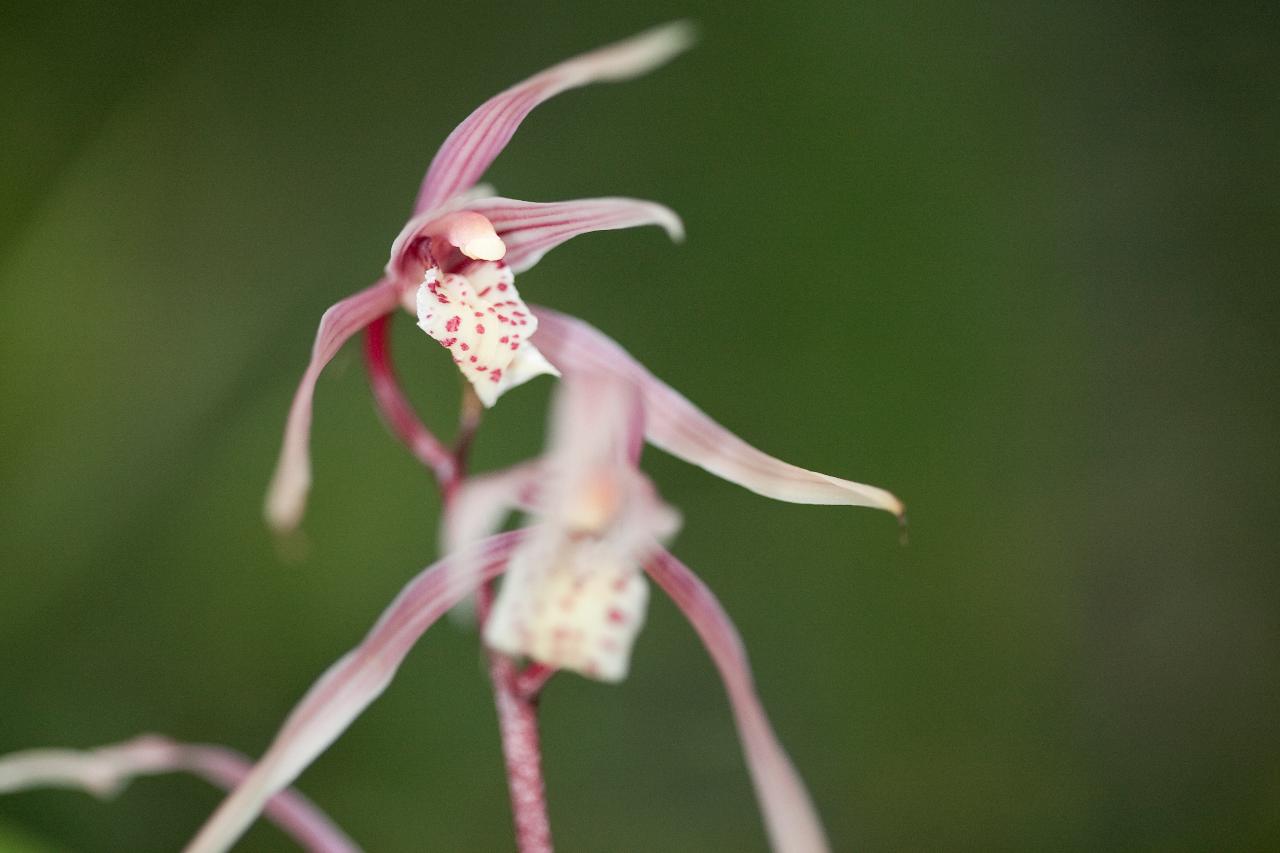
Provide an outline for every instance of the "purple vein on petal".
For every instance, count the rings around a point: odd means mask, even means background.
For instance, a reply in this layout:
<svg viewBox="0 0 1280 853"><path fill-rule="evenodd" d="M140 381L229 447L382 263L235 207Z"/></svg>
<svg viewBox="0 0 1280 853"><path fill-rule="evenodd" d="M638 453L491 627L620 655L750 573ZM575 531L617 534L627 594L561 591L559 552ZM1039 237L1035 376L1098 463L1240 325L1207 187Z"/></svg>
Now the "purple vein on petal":
<svg viewBox="0 0 1280 853"><path fill-rule="evenodd" d="M504 260L517 274L535 265L546 252L574 237L591 232L654 225L662 227L675 242L683 239L683 224L675 212L658 203L630 198L612 197L541 203L495 197L474 200L467 205L468 209L485 215L506 245Z"/></svg>
<svg viewBox="0 0 1280 853"><path fill-rule="evenodd" d="M718 670L725 685L756 793L773 849L779 853L822 853L828 849L825 833L803 781L778 741L756 692L747 656L738 631L711 590L687 566L659 547L646 565L647 573L673 600L697 632Z"/></svg>
<svg viewBox="0 0 1280 853"><path fill-rule="evenodd" d="M157 735L143 735L128 741L88 750L52 749L33 749L0 757L0 794L38 787L59 787L82 788L100 797L112 796L134 777L173 772L188 772L224 789L232 789L249 774L252 765L245 757L232 750L216 745L179 743ZM291 788L278 792L266 802L264 813L306 850L316 853L358 853L358 846L305 796Z"/></svg>
<svg viewBox="0 0 1280 853"><path fill-rule="evenodd" d="M565 377L584 370L607 371L626 377L642 390L646 413L646 438L652 444L715 475L767 497L792 503L865 506L887 510L901 517L903 511L902 501L883 489L800 468L761 452L721 425L652 374L617 343L582 320L539 306L532 306L539 321L538 346Z"/></svg>
<svg viewBox="0 0 1280 853"><path fill-rule="evenodd" d="M562 62L495 96L478 108L451 133L431 163L415 204L415 214L436 208L475 184L508 143L523 120L537 105L564 91L596 82L621 81L641 75L662 65L693 44L692 29L686 22L674 22Z"/></svg>
<svg viewBox="0 0 1280 853"><path fill-rule="evenodd" d="M508 556L526 533L519 529L486 539L464 557L480 568L475 574L458 572L452 558L440 560L414 577L390 604L360 644L333 664L315 683L290 714L269 748L244 780L226 798L189 845L185 853L216 853L228 849L249 827L272 795L292 783L386 688L407 653L424 631L482 581L498 576L504 570Z"/></svg>
<svg viewBox="0 0 1280 853"><path fill-rule="evenodd" d="M315 339L309 364L297 389L288 414L281 453L266 498L265 511L268 522L273 529L284 532L295 530L302 519L311 482L309 444L313 397L317 382L323 369L347 340L375 319L394 310L398 303L397 289L389 280L384 279L332 306L322 316Z"/></svg>

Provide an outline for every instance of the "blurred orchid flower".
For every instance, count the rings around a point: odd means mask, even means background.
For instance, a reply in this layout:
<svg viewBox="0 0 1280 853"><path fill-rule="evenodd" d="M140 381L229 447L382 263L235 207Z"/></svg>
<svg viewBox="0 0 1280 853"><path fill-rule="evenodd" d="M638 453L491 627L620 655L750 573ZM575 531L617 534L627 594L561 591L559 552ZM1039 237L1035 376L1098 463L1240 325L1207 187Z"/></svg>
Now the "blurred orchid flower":
<svg viewBox="0 0 1280 853"><path fill-rule="evenodd" d="M538 323L515 289L514 275L531 267L549 250L575 236L595 231L650 225L662 226L674 240L682 238L682 223L671 210L658 204L621 197L538 203L494 197L476 183L534 107L561 92L595 82L627 80L658 67L688 47L693 39L688 25L676 22L563 62L499 94L478 108L450 134L430 165L418 195L413 215L395 240L385 275L370 287L333 305L322 317L308 365L290 408L281 454L266 499L266 517L273 528L288 532L299 525L310 485L309 436L313 395L321 370L351 336L401 305L417 316L420 327L446 348L485 406L491 406L503 392L538 375L556 373L531 342Z"/></svg>
<svg viewBox="0 0 1280 853"><path fill-rule="evenodd" d="M0 794L41 787L81 788L101 798L114 797L133 777L173 772L189 772L223 788L232 789L247 776L251 765L242 755L223 747L201 744L182 744L157 735L143 735L129 741L84 751L65 749L34 749L0 756ZM265 803L264 813L304 849L316 853L358 853L359 848L307 798L293 790L280 790Z"/></svg>
<svg viewBox="0 0 1280 853"><path fill-rule="evenodd" d="M706 416L680 423L659 412L660 424L650 424L649 398L676 393L650 376L637 384L616 356L567 373L558 390L548 453L536 460L463 482L450 504L442 534L451 553L410 581L358 647L333 664L297 705L262 758L208 821L186 853L214 853L227 849L278 792L285 788L384 691L413 644L442 614L480 586L504 573L508 575L485 621L485 642L507 655L532 659L551 672L563 667L606 682L625 677L634 640L642 624L648 595L643 571L673 598L707 647L725 683L756 793L773 847L782 853L813 853L827 850L825 835L806 788L777 739L760 702L738 632L710 590L660 544L679 527L679 515L662 501L637 466L644 437L679 429L724 438ZM765 493L783 493L782 481L792 482L792 500L804 496L802 474L815 479L807 488L843 481L793 468L756 451L734 451L754 464L751 486ZM492 534L516 507L531 513L531 525L508 533ZM570 322L580 339L621 348L579 320ZM847 485L839 493L862 495Z"/></svg>
<svg viewBox="0 0 1280 853"><path fill-rule="evenodd" d="M541 462L536 524L528 537L514 553L504 581L485 624L484 639L490 647L514 657L528 657L544 665L571 670L605 681L620 681L627 673L632 644L643 623L648 593L641 569L657 541L667 541L680 527L679 514L661 501L649 480L635 467L642 439L642 414L637 390L625 381L587 374L560 384L552 420L550 448ZM497 501L507 503L511 496L496 494Z"/></svg>
<svg viewBox="0 0 1280 853"><path fill-rule="evenodd" d="M740 636L712 592L693 573L660 545L676 531L680 521L636 466L645 439L701 467L766 496L793 502L873 506L902 516L902 502L884 490L791 466L746 444L657 379L613 341L582 321L537 307L543 323L545 351L562 369L548 452L540 459L465 481L446 508L441 539L446 549L463 554L499 529L512 509L528 511L536 523L512 554L505 579L483 631L489 647L552 669L567 669L604 681L620 681L627 672L631 648L643 621L647 597L642 567L672 598L702 638L725 682L761 809L775 851L826 851L823 828L803 783L774 734L758 698ZM465 575L468 562L454 562Z"/></svg>

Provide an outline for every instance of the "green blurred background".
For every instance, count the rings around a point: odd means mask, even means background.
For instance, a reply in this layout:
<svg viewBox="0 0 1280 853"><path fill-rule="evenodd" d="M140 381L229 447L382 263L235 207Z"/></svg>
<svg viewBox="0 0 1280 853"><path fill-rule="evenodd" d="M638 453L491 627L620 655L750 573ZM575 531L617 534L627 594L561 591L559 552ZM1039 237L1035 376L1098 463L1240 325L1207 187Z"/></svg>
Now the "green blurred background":
<svg viewBox="0 0 1280 853"><path fill-rule="evenodd" d="M374 413L355 346L343 351L319 387L314 441L316 481L305 560L283 560L259 517L286 409L323 308L377 275L434 148L485 97L552 62L667 19L691 16L703 31L698 49L643 81L570 93L536 111L488 176L505 195L540 200L620 193L663 200L686 217L689 241L675 248L655 229L581 237L520 279L526 297L587 317L740 435L788 461L892 488L911 505L912 545L900 548L892 518L871 511L773 504L653 451L645 466L688 521L675 550L718 591L745 635L773 722L811 786L838 850L1280 849L1280 673L1276 517L1280 85L1277 14L1266 5L1060 3L923 6L896 2L557 4L338 3L7 3L0 17L0 554L0 752L36 745L93 746L149 730L259 752L314 676L360 637L401 584L434 555L437 497ZM617 688L558 678L543 702L553 830L563 851L764 850L763 834L721 686L690 629L657 595L628 680ZM473 636L446 623L430 631L389 690L299 782L369 851L510 849L511 834L491 700ZM63 791L0 798L0 850L173 851L215 806L219 794L195 779L142 779L111 804ZM458 382L436 347L401 317L395 333L403 375L431 425L450 432ZM548 382L504 397L478 440L481 468L518 460L540 447ZM242 850L290 850L274 827L258 826Z"/></svg>

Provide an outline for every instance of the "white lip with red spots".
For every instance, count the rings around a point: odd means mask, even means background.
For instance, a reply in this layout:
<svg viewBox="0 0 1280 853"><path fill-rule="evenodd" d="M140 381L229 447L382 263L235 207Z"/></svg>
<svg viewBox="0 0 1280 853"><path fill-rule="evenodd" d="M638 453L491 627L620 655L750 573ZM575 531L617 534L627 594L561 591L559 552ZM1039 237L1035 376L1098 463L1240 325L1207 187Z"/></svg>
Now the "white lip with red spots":
<svg viewBox="0 0 1280 853"><path fill-rule="evenodd" d="M458 272L440 276L437 268L428 269L417 293L418 326L448 350L464 376L472 385L483 404L489 408L507 390L543 374L559 376L558 372L529 341L537 328L537 321L518 294L510 268L502 261L477 261L467 265Z"/></svg>

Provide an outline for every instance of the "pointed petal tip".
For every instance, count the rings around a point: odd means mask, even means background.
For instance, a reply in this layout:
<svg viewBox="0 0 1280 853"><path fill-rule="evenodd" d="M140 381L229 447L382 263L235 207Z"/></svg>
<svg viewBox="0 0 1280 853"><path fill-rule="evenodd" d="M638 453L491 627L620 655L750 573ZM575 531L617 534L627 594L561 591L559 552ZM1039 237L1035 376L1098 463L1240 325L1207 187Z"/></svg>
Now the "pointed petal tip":
<svg viewBox="0 0 1280 853"><path fill-rule="evenodd" d="M688 19L680 19L656 26L604 49L597 56L597 61L606 61L606 55L611 66L608 70L600 69L601 79L623 80L642 75L665 64L692 47L697 42L697 27Z"/></svg>
<svg viewBox="0 0 1280 853"><path fill-rule="evenodd" d="M264 503L264 520L271 531L284 537L295 533L298 529L305 511L306 497L310 487L310 472L292 470L287 472L282 465L273 478L266 495Z"/></svg>
<svg viewBox="0 0 1280 853"><path fill-rule="evenodd" d="M673 210L663 205L656 203L651 203L653 211L653 221L665 230L671 240L678 244L685 242L686 234L684 224L680 216Z"/></svg>

